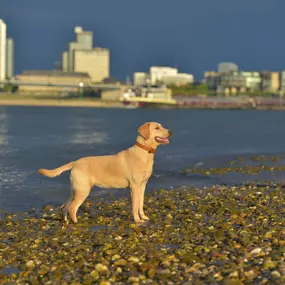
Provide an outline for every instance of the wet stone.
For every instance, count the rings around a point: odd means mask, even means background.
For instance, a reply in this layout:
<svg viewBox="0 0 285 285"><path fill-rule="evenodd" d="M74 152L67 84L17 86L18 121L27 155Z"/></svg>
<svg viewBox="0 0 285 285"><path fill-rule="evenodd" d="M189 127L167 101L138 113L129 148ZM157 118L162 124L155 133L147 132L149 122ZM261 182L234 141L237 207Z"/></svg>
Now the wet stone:
<svg viewBox="0 0 285 285"><path fill-rule="evenodd" d="M131 221L131 206L128 199L123 199L108 201L88 202L86 206L79 210L78 224L62 223L60 215L51 205L46 205L44 209L17 214L6 214L0 221L0 279L3 284L144 284L229 284L281 284L285 282L285 233L284 229L285 219L285 190L283 185L271 182L267 182L259 185L254 182L247 182L243 185L203 187L203 188L185 187L153 193L145 199L145 213L152 219L144 225L137 225ZM241 168L237 162L226 169L214 169L208 170L219 175L232 170L252 173L267 171L267 166ZM273 167L273 171L281 171L281 165Z"/></svg>

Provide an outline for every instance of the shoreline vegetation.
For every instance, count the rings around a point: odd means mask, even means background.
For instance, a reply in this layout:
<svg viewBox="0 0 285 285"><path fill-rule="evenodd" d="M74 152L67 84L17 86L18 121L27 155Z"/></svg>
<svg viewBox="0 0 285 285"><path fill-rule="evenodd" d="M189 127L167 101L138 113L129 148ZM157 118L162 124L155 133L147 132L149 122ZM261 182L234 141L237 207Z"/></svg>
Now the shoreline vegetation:
<svg viewBox="0 0 285 285"><path fill-rule="evenodd" d="M85 201L79 214L79 224L62 223L60 211L49 204L40 210L36 209L20 214L6 213L0 221L0 276L1 284L97 284L105 285L114 284L180 284L187 285L212 284L231 285L254 284L285 284L285 187L282 183L268 182L261 183L247 182L236 186L221 185L199 188L187 186L169 190L162 189L146 196L145 210L151 221L140 225L134 224L131 220L131 204L128 198L115 199L111 198L107 201ZM219 169L210 169L216 175L222 175L232 171L254 175L261 171L285 171L278 163L279 159L272 157L260 156L251 158L256 163L262 165L269 163L273 164L270 168L245 165L233 168ZM209 170L195 169L187 171L209 176ZM239 165L245 161L234 161L229 165Z"/></svg>

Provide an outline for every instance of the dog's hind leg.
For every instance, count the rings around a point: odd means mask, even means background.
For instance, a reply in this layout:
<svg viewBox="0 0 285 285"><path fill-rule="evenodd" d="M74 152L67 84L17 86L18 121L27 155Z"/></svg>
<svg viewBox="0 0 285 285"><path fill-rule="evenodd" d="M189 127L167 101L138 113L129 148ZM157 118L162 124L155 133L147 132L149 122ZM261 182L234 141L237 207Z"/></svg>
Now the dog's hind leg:
<svg viewBox="0 0 285 285"><path fill-rule="evenodd" d="M77 193L75 192L74 198L70 205L68 210L71 218L74 223L77 223L77 212L79 208L88 196L90 191L91 190L87 188L85 189L80 189L80 193Z"/></svg>
<svg viewBox="0 0 285 285"><path fill-rule="evenodd" d="M72 197L70 198L60 207L63 221L66 222L67 222L67 216L69 209L70 206L72 202L73 198Z"/></svg>

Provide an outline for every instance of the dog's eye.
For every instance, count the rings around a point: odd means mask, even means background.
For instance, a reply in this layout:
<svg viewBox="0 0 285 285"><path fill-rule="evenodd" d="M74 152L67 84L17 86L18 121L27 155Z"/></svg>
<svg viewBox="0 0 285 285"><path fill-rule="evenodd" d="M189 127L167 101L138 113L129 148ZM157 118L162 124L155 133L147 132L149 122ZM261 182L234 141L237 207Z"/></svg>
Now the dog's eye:
<svg viewBox="0 0 285 285"><path fill-rule="evenodd" d="M158 130L160 129L158 125L155 129Z"/></svg>

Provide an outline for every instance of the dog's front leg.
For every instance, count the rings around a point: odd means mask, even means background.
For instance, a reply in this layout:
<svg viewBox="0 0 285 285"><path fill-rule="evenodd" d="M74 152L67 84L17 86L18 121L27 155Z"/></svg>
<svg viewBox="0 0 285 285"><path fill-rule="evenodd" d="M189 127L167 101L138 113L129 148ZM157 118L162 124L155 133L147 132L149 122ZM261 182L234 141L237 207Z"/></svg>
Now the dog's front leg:
<svg viewBox="0 0 285 285"><path fill-rule="evenodd" d="M144 205L144 196L145 192L146 184L143 184L140 188L140 194L139 209L139 215L141 219L146 221L150 219L145 215L143 207Z"/></svg>
<svg viewBox="0 0 285 285"><path fill-rule="evenodd" d="M132 207L132 212L135 223L142 222L142 221L139 216L139 212L140 198L140 187L136 186L132 186L131 189Z"/></svg>

